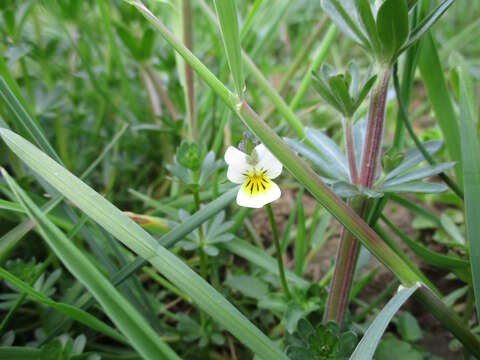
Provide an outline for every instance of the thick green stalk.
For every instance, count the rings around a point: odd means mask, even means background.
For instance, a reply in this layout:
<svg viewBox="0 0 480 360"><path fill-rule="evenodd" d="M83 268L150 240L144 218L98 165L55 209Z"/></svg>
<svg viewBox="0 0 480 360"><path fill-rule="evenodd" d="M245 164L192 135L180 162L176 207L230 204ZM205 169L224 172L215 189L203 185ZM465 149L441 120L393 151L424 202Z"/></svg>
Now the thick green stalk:
<svg viewBox="0 0 480 360"><path fill-rule="evenodd" d="M275 221L272 209L269 203L265 206L271 227L276 253L277 260L281 284L284 292L288 299L290 298L290 294L287 283L285 275L284 266L282 257L282 253Z"/></svg>
<svg viewBox="0 0 480 360"><path fill-rule="evenodd" d="M139 0L127 1L135 6L145 17L153 23L164 38L192 67L198 74L239 117L244 123L266 146L282 163L289 172L344 226L381 262L394 273L403 285L410 286L419 280L417 275L405 266L404 261L384 243L376 233L369 227L365 221L344 202L336 196L307 163L292 151L288 146L248 105L245 101L236 101L230 91L217 79L213 73L172 35L160 20L153 15ZM445 314L438 299L434 297L425 299L425 305L436 317L447 317L450 319L441 319L463 344L476 353L480 351L480 341L476 340L470 332L464 327L460 320L456 321L454 313L450 310Z"/></svg>

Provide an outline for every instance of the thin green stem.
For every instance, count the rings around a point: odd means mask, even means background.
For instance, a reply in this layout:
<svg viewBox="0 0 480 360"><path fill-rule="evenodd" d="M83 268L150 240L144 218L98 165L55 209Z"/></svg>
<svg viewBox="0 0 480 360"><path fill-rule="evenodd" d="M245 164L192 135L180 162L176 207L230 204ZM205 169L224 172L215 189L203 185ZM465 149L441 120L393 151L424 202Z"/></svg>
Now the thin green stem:
<svg viewBox="0 0 480 360"><path fill-rule="evenodd" d="M428 152L423 145L416 135L409 120L407 111L405 106L401 97L399 82L397 72L397 67L396 64L394 68L393 77L394 87L396 92L400 116L404 124L404 125L419 151L420 151L426 160L432 165L436 165L436 161L433 158ZM446 173L440 173L439 176L450 189L463 201L465 195L456 182L451 179Z"/></svg>
<svg viewBox="0 0 480 360"><path fill-rule="evenodd" d="M333 23L328 29L324 39L321 44L319 49L313 60L312 64L304 76L300 85L294 97L290 103L290 109L293 111L297 110L307 91L311 83L312 76L312 72L317 70L322 62L328 54L329 49L335 38L336 32L336 27Z"/></svg>
<svg viewBox="0 0 480 360"><path fill-rule="evenodd" d="M284 266L282 258L282 253L279 240L276 224L271 206L268 203L265 207L269 220L271 226L272 234L276 251L276 255L278 266L281 284L284 292L288 299L290 299L290 294L287 283L285 275Z"/></svg>

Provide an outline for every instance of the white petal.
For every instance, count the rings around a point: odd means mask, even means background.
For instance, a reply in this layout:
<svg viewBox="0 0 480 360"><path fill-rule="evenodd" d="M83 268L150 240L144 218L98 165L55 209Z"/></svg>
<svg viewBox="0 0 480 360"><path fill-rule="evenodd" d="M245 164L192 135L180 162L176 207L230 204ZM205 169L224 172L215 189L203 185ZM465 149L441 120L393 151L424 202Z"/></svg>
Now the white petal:
<svg viewBox="0 0 480 360"><path fill-rule="evenodd" d="M227 175L228 180L234 183L239 184L243 184L247 176L245 174L251 171L251 166L246 163L244 164L232 164L228 166Z"/></svg>
<svg viewBox="0 0 480 360"><path fill-rule="evenodd" d="M252 196L248 191L245 191L243 185L239 190L236 200L238 205L245 207L254 208L260 208L267 204L272 202L278 199L281 195L281 191L277 184L271 181L271 186L266 192L258 193Z"/></svg>
<svg viewBox="0 0 480 360"><path fill-rule="evenodd" d="M257 171L262 169L266 171L265 174L269 179L273 179L277 177L281 174L283 166L281 162L262 144L255 146L255 150L258 156L259 162L256 166Z"/></svg>
<svg viewBox="0 0 480 360"><path fill-rule="evenodd" d="M236 148L232 146L229 146L226 151L224 156L225 162L229 165L235 163L242 162L246 163L247 158L247 154L244 153Z"/></svg>
<svg viewBox="0 0 480 360"><path fill-rule="evenodd" d="M247 155L233 146L229 146L226 152L224 157L227 164L228 164L227 177L230 181L234 183L241 184L245 181L246 176L244 175L251 169L251 165L247 164Z"/></svg>

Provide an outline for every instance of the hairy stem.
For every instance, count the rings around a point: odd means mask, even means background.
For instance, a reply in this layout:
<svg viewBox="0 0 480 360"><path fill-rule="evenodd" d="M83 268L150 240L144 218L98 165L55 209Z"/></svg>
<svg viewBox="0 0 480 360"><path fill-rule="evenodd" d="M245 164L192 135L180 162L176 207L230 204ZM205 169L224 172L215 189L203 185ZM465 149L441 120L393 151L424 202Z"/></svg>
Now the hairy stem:
<svg viewBox="0 0 480 360"><path fill-rule="evenodd" d="M377 162L379 155L383 132L387 92L391 71L391 67L380 69L380 75L377 83L371 93L368 116L367 130L365 136L365 143L362 158L362 162L360 172L360 184L365 187L371 188L373 184Z"/></svg>
<svg viewBox="0 0 480 360"><path fill-rule="evenodd" d="M391 69L382 69L380 77L371 94L370 100L368 121L360 176L358 180L353 147L353 141L351 133L351 122L344 119L345 141L352 183L368 188L373 186L375 171L380 150L380 146L382 138L385 113L386 98ZM325 322L334 320L341 326L348 303L349 296L357 261L358 253L360 246L354 235L344 228L338 247L335 268L327 301L324 317ZM368 200L362 197L351 200L350 205L357 214L363 218L366 214Z"/></svg>
<svg viewBox="0 0 480 360"><path fill-rule="evenodd" d="M348 166L349 164L350 178L352 184L357 185L359 181L357 166L355 158L354 146L352 132L352 119L343 119L344 137L345 145L347 156Z"/></svg>

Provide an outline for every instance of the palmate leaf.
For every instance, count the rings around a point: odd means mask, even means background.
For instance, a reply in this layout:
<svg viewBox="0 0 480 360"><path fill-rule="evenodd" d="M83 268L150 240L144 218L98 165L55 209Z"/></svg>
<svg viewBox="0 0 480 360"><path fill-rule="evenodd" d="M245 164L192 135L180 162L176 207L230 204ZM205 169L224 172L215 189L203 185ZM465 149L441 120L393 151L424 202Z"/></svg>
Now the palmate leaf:
<svg viewBox="0 0 480 360"><path fill-rule="evenodd" d="M405 0L385 0L379 8L377 16L377 30L380 42L381 42L381 55L385 61L392 61L397 53L405 43L409 35L409 31L408 8Z"/></svg>
<svg viewBox="0 0 480 360"><path fill-rule="evenodd" d="M280 349L211 286L192 270L182 261L162 246L153 238L117 208L72 174L24 139L9 130L0 129L0 135L15 154L19 157L33 170L89 216L130 249L149 261L157 270L181 290L191 297L200 308L216 320L260 357L267 359L273 358L282 360L286 358Z"/></svg>

